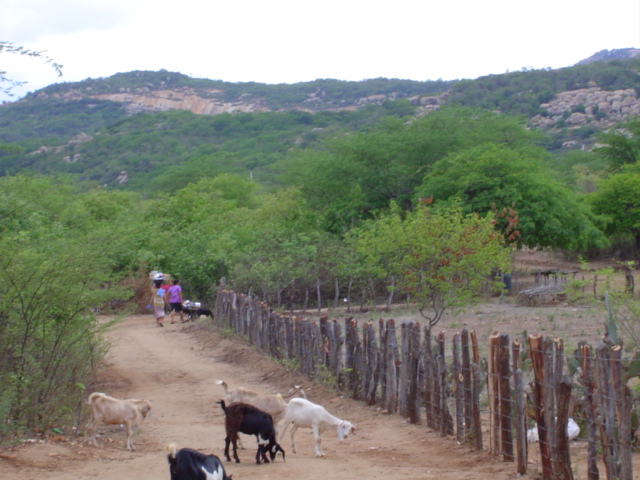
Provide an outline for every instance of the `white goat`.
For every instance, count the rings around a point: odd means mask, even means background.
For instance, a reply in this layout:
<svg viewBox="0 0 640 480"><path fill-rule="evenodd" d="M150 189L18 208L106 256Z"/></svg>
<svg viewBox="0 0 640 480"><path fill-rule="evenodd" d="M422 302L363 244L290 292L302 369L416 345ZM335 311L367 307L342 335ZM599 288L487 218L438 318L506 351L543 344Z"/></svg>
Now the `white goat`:
<svg viewBox="0 0 640 480"><path fill-rule="evenodd" d="M577 437L580 432L580 428L576 422L572 418L568 418L567 427L567 432L568 440L570 441ZM527 439L529 443L534 443L539 441L539 434L538 430L537 425L532 428L527 430Z"/></svg>
<svg viewBox="0 0 640 480"><path fill-rule="evenodd" d="M315 443L315 457L324 457L325 455L321 448L321 432L327 428L335 426L337 431L337 436L339 441L343 441L350 434L355 434L355 427L348 421L340 419L332 415L322 406L315 404L304 398L294 398L289 403L284 415L284 422L279 433L278 438L282 438L290 424L292 424L291 434L290 432L293 453L296 453L296 446L294 438L294 434L298 428L311 428L313 432Z"/></svg>
<svg viewBox="0 0 640 480"><path fill-rule="evenodd" d="M133 432L132 427L134 421L139 417L146 418L152 406L149 401L137 399L128 399L122 400L111 397L103 393L94 392L90 395L87 402L91 409L91 419L88 423L85 430L86 436L91 439L93 444L98 446L95 435L96 428L101 422L108 425L119 424L125 424L127 429L127 434L126 447L130 450L135 450L132 440L132 436Z"/></svg>

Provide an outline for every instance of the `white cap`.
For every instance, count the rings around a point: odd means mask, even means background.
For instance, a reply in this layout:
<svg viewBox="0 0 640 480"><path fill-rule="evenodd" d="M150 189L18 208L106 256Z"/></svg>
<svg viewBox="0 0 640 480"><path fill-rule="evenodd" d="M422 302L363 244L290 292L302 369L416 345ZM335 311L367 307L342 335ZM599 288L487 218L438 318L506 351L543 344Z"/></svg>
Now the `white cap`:
<svg viewBox="0 0 640 480"><path fill-rule="evenodd" d="M161 273L159 273L154 276L154 280L163 280L164 278L163 274Z"/></svg>

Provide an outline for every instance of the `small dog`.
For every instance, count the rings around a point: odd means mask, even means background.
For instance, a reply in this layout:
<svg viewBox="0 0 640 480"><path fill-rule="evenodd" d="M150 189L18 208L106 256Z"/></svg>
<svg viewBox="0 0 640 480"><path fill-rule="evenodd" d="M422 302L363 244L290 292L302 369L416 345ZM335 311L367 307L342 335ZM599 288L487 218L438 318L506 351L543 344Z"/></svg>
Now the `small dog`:
<svg viewBox="0 0 640 480"><path fill-rule="evenodd" d="M197 316L198 318L203 315L208 317L213 318L213 314L212 313L209 309L203 308L198 308L197 311Z"/></svg>

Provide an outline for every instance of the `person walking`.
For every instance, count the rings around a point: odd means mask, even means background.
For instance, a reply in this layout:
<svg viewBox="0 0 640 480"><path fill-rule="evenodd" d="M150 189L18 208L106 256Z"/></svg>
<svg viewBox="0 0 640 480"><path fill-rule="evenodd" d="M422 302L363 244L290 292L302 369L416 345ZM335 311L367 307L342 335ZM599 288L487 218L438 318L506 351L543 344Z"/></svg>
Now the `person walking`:
<svg viewBox="0 0 640 480"><path fill-rule="evenodd" d="M160 273L154 276L153 283L151 290L151 297L149 301L150 306L152 306L154 311L154 316L158 327L164 327L163 322L165 315L165 305L168 304L168 299L162 286L164 278L163 274Z"/></svg>
<svg viewBox="0 0 640 480"><path fill-rule="evenodd" d="M180 315L180 320L183 324L185 321L182 306L183 300L182 293L182 289L177 279L173 279L173 285L168 288L170 310L171 322L173 324L175 323L174 318L174 314L177 313Z"/></svg>

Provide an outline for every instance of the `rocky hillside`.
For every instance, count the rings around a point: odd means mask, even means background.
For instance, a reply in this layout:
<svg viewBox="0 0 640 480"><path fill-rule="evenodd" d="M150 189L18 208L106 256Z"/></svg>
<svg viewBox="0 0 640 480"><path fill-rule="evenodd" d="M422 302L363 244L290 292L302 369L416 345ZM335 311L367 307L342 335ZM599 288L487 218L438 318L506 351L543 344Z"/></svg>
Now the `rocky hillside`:
<svg viewBox="0 0 640 480"><path fill-rule="evenodd" d="M36 93L29 101L46 100L77 101L91 99L110 101L122 105L127 115L148 111L188 110L196 114L215 115L223 113L281 111L295 109L309 112L351 110L406 98L423 113L449 103L469 105L469 100L460 100L462 86L468 87L470 81L458 82L420 82L379 79L361 82L344 82L333 80L322 80L291 85L230 84L206 80L195 80L180 74L168 72L131 72L107 78L48 87ZM606 128L640 113L638 94L640 87L640 76L637 65L631 64L626 69L627 78L613 85L593 74L587 77L577 69L575 74L583 78L570 81L553 79L552 84L567 84L569 88L544 98L529 108L536 113L530 115L531 125L537 128L550 129L566 128L575 129L590 125L596 129ZM504 94L498 89L482 90L475 95L479 106L488 107L482 104L482 95L521 96L523 102L530 102L531 91L540 87L509 85L510 79L557 73L541 71L489 76L478 79L478 85L497 78L493 83L504 83L508 85ZM599 51L576 65L590 66L592 71L603 70L612 61L621 61L638 57L640 48ZM502 104L492 108L512 114ZM560 69L555 77L565 76L569 69ZM607 76L621 77L619 71ZM516 93L517 88L524 90Z"/></svg>

